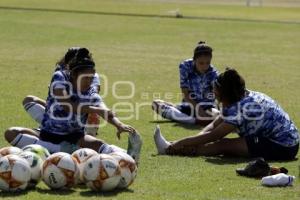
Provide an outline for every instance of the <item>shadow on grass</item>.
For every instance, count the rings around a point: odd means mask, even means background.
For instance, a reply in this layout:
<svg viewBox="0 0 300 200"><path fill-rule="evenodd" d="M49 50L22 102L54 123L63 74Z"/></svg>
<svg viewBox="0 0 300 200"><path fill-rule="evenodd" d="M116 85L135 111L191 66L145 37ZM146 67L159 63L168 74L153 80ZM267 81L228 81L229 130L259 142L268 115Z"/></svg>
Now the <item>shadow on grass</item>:
<svg viewBox="0 0 300 200"><path fill-rule="evenodd" d="M36 188L36 190L38 193L50 195L69 195L75 192L74 190L70 189L54 190L48 189Z"/></svg>
<svg viewBox="0 0 300 200"><path fill-rule="evenodd" d="M149 123L156 124L166 124L175 123L173 121L165 120L151 120L153 121L149 121Z"/></svg>
<svg viewBox="0 0 300 200"><path fill-rule="evenodd" d="M204 160L207 162L214 164L223 165L230 164L234 164L247 163L254 160L258 159L258 157L240 158L236 157L224 156L217 156L215 157L208 157ZM296 158L292 160L270 160L266 159L265 158L266 162L270 163L274 162L278 163L283 164L291 162L295 162L299 159L297 158Z"/></svg>
<svg viewBox="0 0 300 200"><path fill-rule="evenodd" d="M151 120L153 121L149 121L149 123L156 124L173 124L174 127L180 127L190 130L199 130L199 131L204 127L202 126L190 124L177 123L177 122L166 120Z"/></svg>
<svg viewBox="0 0 300 200"><path fill-rule="evenodd" d="M10 197L17 197L23 195L27 195L28 193L28 192L26 189L25 191L11 192L13 191L7 192L9 191L0 191L0 196L1 198Z"/></svg>
<svg viewBox="0 0 300 200"><path fill-rule="evenodd" d="M225 156L218 156L214 157L208 157L204 160L207 162L214 164L221 165L234 164L247 163L251 161L251 160L255 160L252 158L241 158Z"/></svg>
<svg viewBox="0 0 300 200"><path fill-rule="evenodd" d="M80 192L80 195L84 197L100 196L107 197L117 196L120 193L134 193L134 190L128 189L129 188L121 190L116 190L108 192L97 192L89 190L88 191L84 191Z"/></svg>

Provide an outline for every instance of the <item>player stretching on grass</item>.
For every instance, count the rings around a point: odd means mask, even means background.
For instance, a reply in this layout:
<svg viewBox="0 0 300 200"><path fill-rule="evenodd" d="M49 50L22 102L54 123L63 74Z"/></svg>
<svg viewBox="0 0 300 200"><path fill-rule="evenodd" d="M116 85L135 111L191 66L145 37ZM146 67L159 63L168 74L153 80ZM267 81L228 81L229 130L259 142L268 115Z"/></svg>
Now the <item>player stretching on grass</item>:
<svg viewBox="0 0 300 200"><path fill-rule="evenodd" d="M245 157L264 157L265 159L280 160L287 160L294 159L297 154L299 147L299 134L297 129L294 124L290 119L288 115L273 99L262 93L246 90L244 79L240 76L236 70L232 69L227 69L224 73L220 74L216 80L214 86L214 92L217 98L223 105L222 114L206 127L197 135L184 138L174 142L169 142L165 140L160 131L159 127L156 128L154 138L159 154L176 155L197 156L204 155L202 156L227 155ZM236 131L240 136L237 138L224 138L229 134Z"/></svg>
<svg viewBox="0 0 300 200"><path fill-rule="evenodd" d="M110 110L100 107L102 101L100 96L94 90L91 86L95 70L95 65L92 59L87 57L83 57L85 51L79 51L70 64L69 69L70 75L65 71L59 71L55 72L49 91L47 100L45 114L41 126L41 131L39 135L33 130L26 128L11 127L5 133L6 140L13 145L21 148L30 144L38 144L43 146L53 153L60 151L70 153L81 147L85 147L93 149L101 153L108 153L123 150L113 145L110 145L92 136L84 134L84 127L87 119L87 115L91 113L96 113L102 117L117 128L117 135L119 139L122 132L129 132L133 139L128 148L127 153L133 157L137 162L142 144L138 134L134 128L121 122Z"/></svg>
<svg viewBox="0 0 300 200"><path fill-rule="evenodd" d="M29 115L39 124L41 124L43 117L45 113L46 101L38 97L30 95L29 95L24 98L23 103L24 108ZM68 65L69 63L74 57L79 50L83 50L86 51L86 57L91 58L92 58L92 56L88 49L79 47L72 47L67 50L67 51L63 57L56 63L56 67L55 72L58 71L68 71ZM93 77L92 86L97 93L101 92L100 91L100 79L98 73L95 73ZM97 129L98 128L86 128L87 133L92 135L96 135ZM106 107L105 102L101 102L101 107ZM96 118L94 114L88 116L90 117L88 118L92 117Z"/></svg>
<svg viewBox="0 0 300 200"><path fill-rule="evenodd" d="M160 100L154 100L152 108L159 114L165 118L182 123L206 125L212 121L218 113L218 110L214 109L215 105L215 98L213 94L213 83L217 76L218 72L211 63L212 57L212 48L205 43L205 42L200 41L194 50L194 55L192 59L185 60L179 65L180 77L180 85L183 96L183 100L181 104L177 105L177 106L167 102Z"/></svg>

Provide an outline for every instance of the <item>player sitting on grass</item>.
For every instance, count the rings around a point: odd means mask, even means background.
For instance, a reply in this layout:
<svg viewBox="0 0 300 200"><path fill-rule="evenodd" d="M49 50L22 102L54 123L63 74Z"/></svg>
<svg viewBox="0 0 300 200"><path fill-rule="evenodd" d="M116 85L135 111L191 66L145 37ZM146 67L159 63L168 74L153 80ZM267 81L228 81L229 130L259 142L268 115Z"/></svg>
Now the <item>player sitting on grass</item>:
<svg viewBox="0 0 300 200"><path fill-rule="evenodd" d="M46 148L52 153L60 151L70 153L81 147L85 147L93 149L101 153L107 153L123 150L113 145L110 145L92 136L84 134L84 127L89 113L96 113L102 117L117 128L117 135L119 139L122 132L128 132L132 139L126 152L138 161L142 143L138 134L134 128L123 123L108 109L99 107L101 104L101 97L94 90L91 86L95 70L95 64L91 58L82 56L85 55L85 51L78 51L75 57L71 62L69 68L70 75L65 71L59 71L55 72L49 91L46 105L46 109L44 117L42 121L40 135L33 130L26 128L11 127L5 133L6 140L13 145L21 148L30 144L38 144Z"/></svg>
<svg viewBox="0 0 300 200"><path fill-rule="evenodd" d="M299 134L297 129L285 111L272 99L268 96L262 93L247 90L244 79L240 76L236 70L232 69L227 69L224 73L220 74L216 80L214 86L214 92L218 100L222 105L222 113L211 123L207 126L197 135L181 139L174 142L169 142L165 140L160 131L159 127L156 128L154 138L156 145L159 154L175 155L198 156L202 155L204 156L227 155L245 157L262 157L273 160L287 160L294 159L297 154L299 147ZM224 138L229 134L237 131L239 138Z"/></svg>
<svg viewBox="0 0 300 200"><path fill-rule="evenodd" d="M39 124L41 124L43 117L45 113L46 101L38 97L31 95L29 95L24 98L23 103L24 108L29 115ZM72 47L67 50L67 51L63 57L56 63L56 67L55 72L58 71L68 71L68 65L69 63L74 57L79 50L84 50L86 51L86 55L88 58L92 58L92 56L88 49L79 47ZM95 73L93 77L92 86L97 93L101 92L100 91L100 79L98 73ZM102 107L106 107L105 103L103 102L102 101L101 106ZM91 130L98 130L96 129L88 129ZM94 135L97 133L91 133Z"/></svg>
<svg viewBox="0 0 300 200"><path fill-rule="evenodd" d="M199 124L203 126L211 122L216 116L218 114L218 110L214 109L215 105L215 98L213 94L213 83L219 73L217 71L212 64L211 66L212 54L212 48L205 43L205 42L200 41L194 50L194 54L193 59L189 59L184 61L179 65L180 77L180 84L181 90L183 94L183 99L182 103L177 106L167 102L160 100L154 100L153 103L152 109L165 118L182 123L193 124Z"/></svg>

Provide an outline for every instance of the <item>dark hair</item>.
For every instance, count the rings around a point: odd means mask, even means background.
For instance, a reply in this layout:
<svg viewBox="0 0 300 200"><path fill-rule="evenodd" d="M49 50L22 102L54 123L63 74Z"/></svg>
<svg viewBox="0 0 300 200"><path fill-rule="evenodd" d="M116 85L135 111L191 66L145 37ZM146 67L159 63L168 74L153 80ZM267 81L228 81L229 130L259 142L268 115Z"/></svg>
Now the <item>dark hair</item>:
<svg viewBox="0 0 300 200"><path fill-rule="evenodd" d="M194 51L193 60L195 60L199 57L203 56L207 56L212 57L212 55L213 49L209 46L205 43L207 42L201 41L197 43L199 44L195 47Z"/></svg>
<svg viewBox="0 0 300 200"><path fill-rule="evenodd" d="M221 73L217 78L215 81L215 86L219 92L220 94L220 99L222 100L226 99L230 104L232 104L240 100L244 97L246 89L245 82L245 81L242 76L240 76L238 72L234 69L230 68L226 68L225 72Z"/></svg>
<svg viewBox="0 0 300 200"><path fill-rule="evenodd" d="M90 69L95 69L95 64L93 60L89 55L89 51L85 48L82 48L78 50L73 58L70 62L69 65L69 69L71 73L71 74L75 74L75 75L85 70Z"/></svg>
<svg viewBox="0 0 300 200"><path fill-rule="evenodd" d="M77 47L72 47L70 48L69 48L65 54L56 64L59 65L64 68L70 63L75 56L79 50L82 51L84 51L85 55L85 57L90 58L92 58L92 56L88 49L87 48Z"/></svg>

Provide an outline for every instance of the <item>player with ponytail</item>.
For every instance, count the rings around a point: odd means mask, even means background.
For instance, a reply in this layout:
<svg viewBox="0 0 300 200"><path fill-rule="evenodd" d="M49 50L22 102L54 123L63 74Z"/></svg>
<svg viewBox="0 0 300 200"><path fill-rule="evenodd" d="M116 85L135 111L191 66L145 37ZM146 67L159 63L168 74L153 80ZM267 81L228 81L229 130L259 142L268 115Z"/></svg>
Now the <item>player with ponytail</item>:
<svg viewBox="0 0 300 200"><path fill-rule="evenodd" d="M154 100L152 106L153 110L165 118L171 120L181 123L194 124L199 124L204 126L211 122L216 116L218 114L218 110L215 109L215 98L213 92L213 83L216 78L218 74L217 70L211 63L213 49L209 45L202 41L200 41L195 48L193 54L193 58L184 61L179 65L180 81L180 86L183 97L182 103L178 105L174 105L171 103L160 100Z"/></svg>

